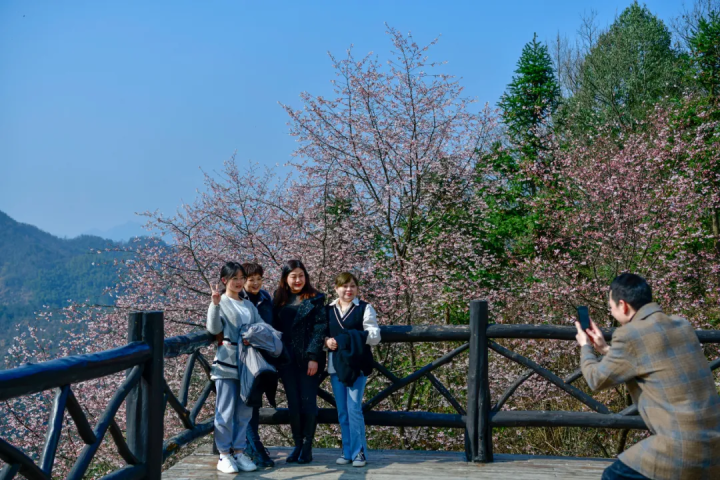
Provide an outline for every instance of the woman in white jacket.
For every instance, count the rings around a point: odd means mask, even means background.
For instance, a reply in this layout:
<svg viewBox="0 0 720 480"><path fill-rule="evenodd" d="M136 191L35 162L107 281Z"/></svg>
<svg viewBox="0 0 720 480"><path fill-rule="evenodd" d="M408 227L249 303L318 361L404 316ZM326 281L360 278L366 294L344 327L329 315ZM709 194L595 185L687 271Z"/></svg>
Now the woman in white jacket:
<svg viewBox="0 0 720 480"><path fill-rule="evenodd" d="M208 309L207 322L207 330L214 335L223 332L223 340L218 347L211 369L211 379L216 383L215 440L221 455L216 469L224 473L236 473L240 471L255 471L257 467L244 452L246 445L246 430L252 414L252 407L247 406L240 397L240 385L238 363L238 343L241 339L239 330L243 324L264 323L256 308L251 302L240 297L246 277L243 267L238 262L228 262L221 268L220 279L221 283L212 287L212 301Z"/></svg>

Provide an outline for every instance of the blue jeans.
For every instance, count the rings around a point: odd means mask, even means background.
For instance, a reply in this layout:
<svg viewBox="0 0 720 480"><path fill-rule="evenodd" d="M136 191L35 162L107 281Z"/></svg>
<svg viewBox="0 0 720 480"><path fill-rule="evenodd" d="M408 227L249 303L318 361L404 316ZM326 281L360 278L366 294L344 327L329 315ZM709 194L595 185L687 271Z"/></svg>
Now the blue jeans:
<svg viewBox="0 0 720 480"><path fill-rule="evenodd" d="M648 478L623 463L619 460L617 460L606 469L605 469L602 476L602 480L649 480Z"/></svg>
<svg viewBox="0 0 720 480"><path fill-rule="evenodd" d="M355 382L350 388L339 380L335 373L330 376L334 396L336 401L339 422L341 430L343 457L349 460L353 460L361 450L367 455L367 451L364 419L362 409L362 401L367 379L364 375L359 376Z"/></svg>

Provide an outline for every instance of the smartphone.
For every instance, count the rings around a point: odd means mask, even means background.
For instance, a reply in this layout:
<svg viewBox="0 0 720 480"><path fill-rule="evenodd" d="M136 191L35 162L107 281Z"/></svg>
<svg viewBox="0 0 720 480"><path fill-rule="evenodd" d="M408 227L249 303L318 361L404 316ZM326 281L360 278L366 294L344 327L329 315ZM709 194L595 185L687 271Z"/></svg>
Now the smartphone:
<svg viewBox="0 0 720 480"><path fill-rule="evenodd" d="M587 306L577 306L577 317L583 331L587 330L591 328L590 322L589 311Z"/></svg>

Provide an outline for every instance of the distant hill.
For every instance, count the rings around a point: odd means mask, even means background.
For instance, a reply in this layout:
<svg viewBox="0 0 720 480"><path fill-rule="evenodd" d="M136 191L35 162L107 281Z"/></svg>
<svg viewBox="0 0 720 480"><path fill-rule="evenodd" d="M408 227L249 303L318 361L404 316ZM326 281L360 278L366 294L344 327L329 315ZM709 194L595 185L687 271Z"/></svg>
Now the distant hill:
<svg viewBox="0 0 720 480"><path fill-rule="evenodd" d="M0 354L5 354L10 341L16 334L16 326L25 327L34 320L34 313L44 307L59 308L68 305L68 300L83 301L87 299L99 303L110 303L110 298L103 298L102 292L107 287L115 285L117 281L117 271L112 265L113 256L122 257L123 253L97 255L97 251L102 251L109 247L118 247L123 244L94 236L84 235L71 239L61 239L30 225L17 222L0 210ZM61 334L63 326L58 322L56 333Z"/></svg>
<svg viewBox="0 0 720 480"><path fill-rule="evenodd" d="M130 221L106 230L92 229L84 232L84 235L90 235L112 240L117 242L124 241L128 241L136 237L148 235L148 231L144 229L140 223Z"/></svg>

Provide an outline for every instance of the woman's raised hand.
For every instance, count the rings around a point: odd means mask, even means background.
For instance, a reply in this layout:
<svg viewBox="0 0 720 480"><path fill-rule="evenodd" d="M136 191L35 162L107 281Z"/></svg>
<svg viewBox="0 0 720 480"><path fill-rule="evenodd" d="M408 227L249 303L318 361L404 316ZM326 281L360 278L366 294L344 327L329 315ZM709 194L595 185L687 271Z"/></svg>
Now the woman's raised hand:
<svg viewBox="0 0 720 480"><path fill-rule="evenodd" d="M219 290L219 284L214 284L216 285L211 285L211 289L212 295L211 294L212 301L214 305L219 305L221 297L221 294Z"/></svg>

